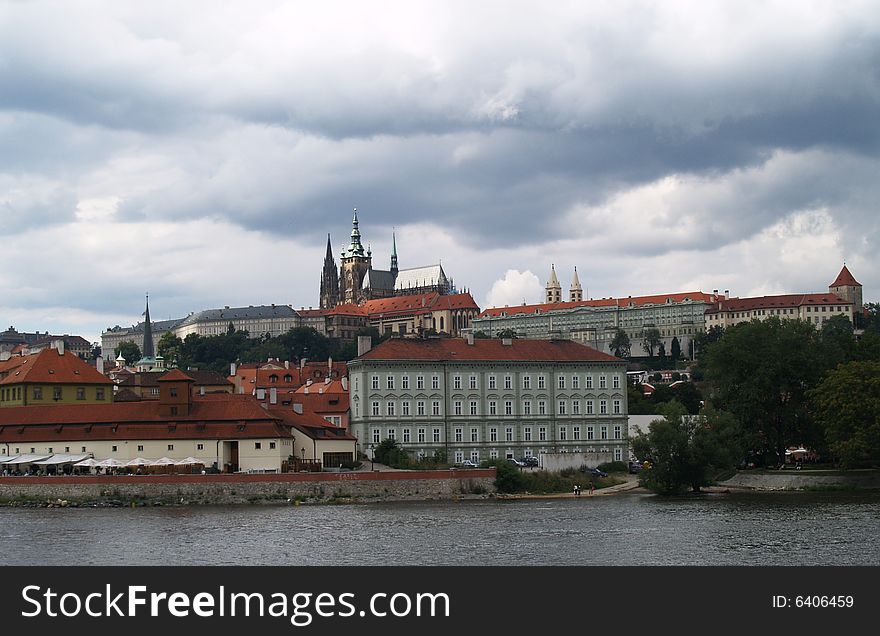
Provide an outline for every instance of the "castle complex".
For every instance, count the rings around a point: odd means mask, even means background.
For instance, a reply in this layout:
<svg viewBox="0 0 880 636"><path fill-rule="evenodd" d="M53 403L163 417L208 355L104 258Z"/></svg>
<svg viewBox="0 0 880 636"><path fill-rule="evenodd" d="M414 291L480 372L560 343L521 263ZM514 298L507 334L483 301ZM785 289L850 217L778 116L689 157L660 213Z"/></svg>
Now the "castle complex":
<svg viewBox="0 0 880 636"><path fill-rule="evenodd" d="M358 217L356 208L353 215L350 245L342 252L338 273L336 267L328 234L327 249L321 278L319 308L330 309L343 304L360 304L366 301L397 296L424 294L434 292L443 295L456 293L452 279L447 277L440 264L399 270L396 246L396 237L392 236L392 250L389 270L373 269L371 248L365 249L361 242Z"/></svg>

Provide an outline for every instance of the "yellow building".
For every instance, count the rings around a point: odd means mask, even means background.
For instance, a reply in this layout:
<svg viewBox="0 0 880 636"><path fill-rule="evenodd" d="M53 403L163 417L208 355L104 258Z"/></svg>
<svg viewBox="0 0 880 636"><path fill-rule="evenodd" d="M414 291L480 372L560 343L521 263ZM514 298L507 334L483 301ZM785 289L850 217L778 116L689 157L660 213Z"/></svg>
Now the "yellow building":
<svg viewBox="0 0 880 636"><path fill-rule="evenodd" d="M74 354L65 350L62 342L57 348L43 350L33 355L10 358L0 365L0 407L41 405L109 403L113 398L113 382Z"/></svg>

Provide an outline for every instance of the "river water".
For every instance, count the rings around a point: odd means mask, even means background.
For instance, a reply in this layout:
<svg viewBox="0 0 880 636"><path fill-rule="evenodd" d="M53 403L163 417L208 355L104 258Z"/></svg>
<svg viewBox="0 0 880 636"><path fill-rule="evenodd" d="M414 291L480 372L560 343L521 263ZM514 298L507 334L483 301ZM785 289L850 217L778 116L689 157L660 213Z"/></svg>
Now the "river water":
<svg viewBox="0 0 880 636"><path fill-rule="evenodd" d="M880 543L876 539L880 521L880 491L847 493L721 494L673 499L638 494L572 499L385 503L357 505L51 509L0 508L0 553L6 565L611 565L880 565Z"/></svg>

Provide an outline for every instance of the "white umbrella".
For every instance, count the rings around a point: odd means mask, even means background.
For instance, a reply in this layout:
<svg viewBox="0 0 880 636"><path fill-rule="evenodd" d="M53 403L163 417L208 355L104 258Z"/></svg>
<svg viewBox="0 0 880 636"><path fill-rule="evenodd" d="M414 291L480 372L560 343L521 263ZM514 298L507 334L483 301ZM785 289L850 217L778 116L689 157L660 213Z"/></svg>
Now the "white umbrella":
<svg viewBox="0 0 880 636"><path fill-rule="evenodd" d="M144 466L149 465L152 463L151 461L140 457L131 460L125 463L125 466Z"/></svg>
<svg viewBox="0 0 880 636"><path fill-rule="evenodd" d="M150 465L155 466L166 466L173 465L177 462L167 457L164 457L153 461Z"/></svg>
<svg viewBox="0 0 880 636"><path fill-rule="evenodd" d="M94 467L98 466L100 462L99 462L93 458L88 458L72 465L78 467Z"/></svg>
<svg viewBox="0 0 880 636"><path fill-rule="evenodd" d="M124 465L123 462L114 458L109 458L95 464L96 467L111 468L120 467Z"/></svg>
<svg viewBox="0 0 880 636"><path fill-rule="evenodd" d="M204 465L204 461L195 458L190 456L184 459L175 462L176 465Z"/></svg>

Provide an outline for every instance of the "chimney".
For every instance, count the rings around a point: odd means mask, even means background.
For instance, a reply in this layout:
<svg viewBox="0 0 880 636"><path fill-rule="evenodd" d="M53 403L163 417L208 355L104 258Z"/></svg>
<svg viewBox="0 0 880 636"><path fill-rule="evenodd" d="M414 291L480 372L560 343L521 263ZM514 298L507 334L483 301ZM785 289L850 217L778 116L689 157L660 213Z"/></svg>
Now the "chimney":
<svg viewBox="0 0 880 636"><path fill-rule="evenodd" d="M357 345L358 356L364 355L371 350L372 346L372 340L371 336L358 336Z"/></svg>
<svg viewBox="0 0 880 636"><path fill-rule="evenodd" d="M199 394L200 392L200 396L204 396L205 394L205 388L206 387L202 386L200 388Z"/></svg>
<svg viewBox="0 0 880 636"><path fill-rule="evenodd" d="M304 394L308 395L309 393L309 387L310 386L306 385L303 390Z"/></svg>
<svg viewBox="0 0 880 636"><path fill-rule="evenodd" d="M333 371L332 370L333 361L332 356L330 357L328 357L328 373Z"/></svg>
<svg viewBox="0 0 880 636"><path fill-rule="evenodd" d="M341 384L344 391L348 391L348 380L346 376L341 377Z"/></svg>
<svg viewBox="0 0 880 636"><path fill-rule="evenodd" d="M270 390L270 404L277 404L277 388L273 387Z"/></svg>
<svg viewBox="0 0 880 636"><path fill-rule="evenodd" d="M293 406L293 411L298 414L303 414L303 405L300 403L294 403Z"/></svg>
<svg viewBox="0 0 880 636"><path fill-rule="evenodd" d="M307 379L306 384L307 387L311 385L313 382L313 380L311 379Z"/></svg>
<svg viewBox="0 0 880 636"><path fill-rule="evenodd" d="M307 358L302 358L300 361L300 371L302 371L307 361Z"/></svg>
<svg viewBox="0 0 880 636"><path fill-rule="evenodd" d="M512 344L512 339L510 338L503 338L502 341L502 345L507 346L511 346Z"/></svg>
<svg viewBox="0 0 880 636"><path fill-rule="evenodd" d="M725 299L729 298L729 290L725 290L724 293L724 295Z"/></svg>
<svg viewBox="0 0 880 636"><path fill-rule="evenodd" d="M230 363L230 376L235 376L237 368L236 369L236 365L233 361L233 363Z"/></svg>
<svg viewBox="0 0 880 636"><path fill-rule="evenodd" d="M323 395L324 390L323 387L319 387L319 395Z"/></svg>
<svg viewBox="0 0 880 636"><path fill-rule="evenodd" d="M475 345L474 344L474 336L472 332L467 333L467 344L471 346Z"/></svg>
<svg viewBox="0 0 880 636"><path fill-rule="evenodd" d="M284 365L285 369L289 369L290 362L288 361L290 360L285 360Z"/></svg>
<svg viewBox="0 0 880 636"><path fill-rule="evenodd" d="M102 356L98 356L96 359L96 368L99 373L103 374L104 372L104 361Z"/></svg>

